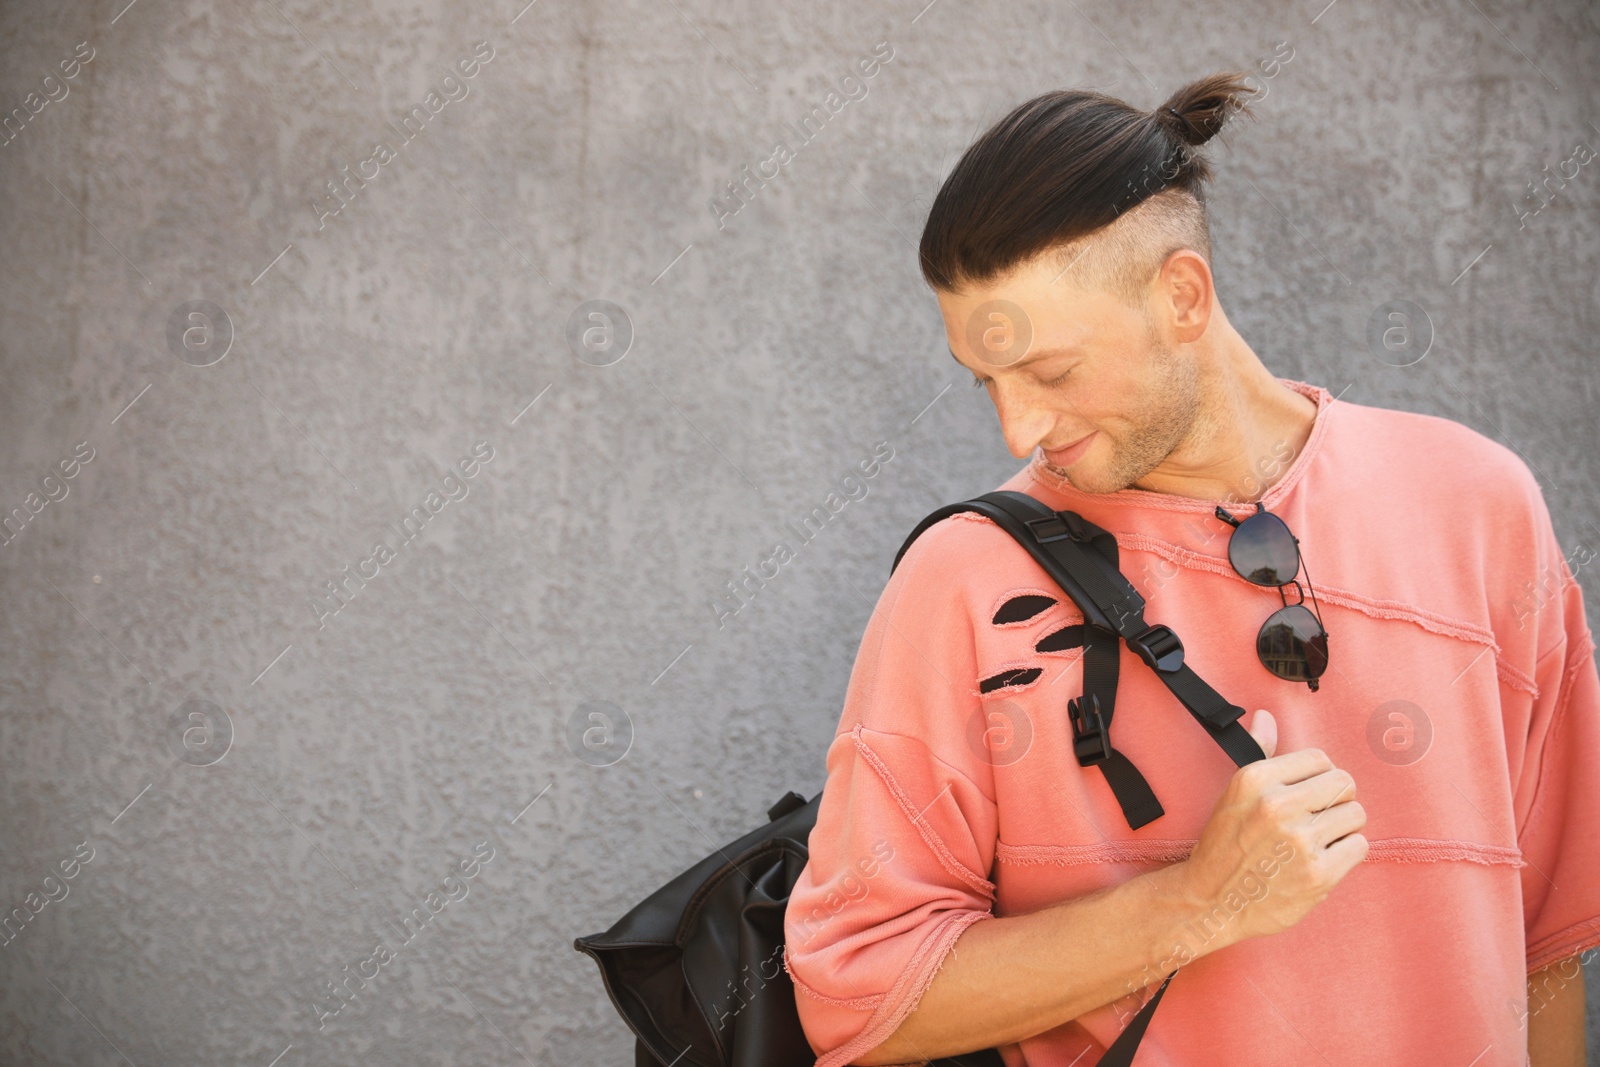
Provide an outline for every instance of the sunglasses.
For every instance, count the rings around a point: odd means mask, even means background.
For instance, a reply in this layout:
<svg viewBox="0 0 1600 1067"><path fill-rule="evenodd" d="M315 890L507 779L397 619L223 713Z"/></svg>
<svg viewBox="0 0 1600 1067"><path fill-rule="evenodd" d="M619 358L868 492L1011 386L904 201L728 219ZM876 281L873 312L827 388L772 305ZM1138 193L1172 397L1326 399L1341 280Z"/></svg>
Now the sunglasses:
<svg viewBox="0 0 1600 1067"><path fill-rule="evenodd" d="M1256 513L1239 521L1218 505L1213 514L1234 528L1228 544L1229 561L1237 573L1252 584L1278 589L1283 606L1264 621L1256 640L1256 651L1261 664L1274 675L1292 681L1303 681L1315 692L1328 664L1328 636L1318 613L1305 606L1306 592L1296 578L1303 565L1298 542L1282 519L1267 511L1258 500ZM1285 585L1294 585L1300 600L1290 605L1284 592ZM1317 606L1314 590L1310 590L1313 609ZM1308 570L1306 588L1311 586Z"/></svg>

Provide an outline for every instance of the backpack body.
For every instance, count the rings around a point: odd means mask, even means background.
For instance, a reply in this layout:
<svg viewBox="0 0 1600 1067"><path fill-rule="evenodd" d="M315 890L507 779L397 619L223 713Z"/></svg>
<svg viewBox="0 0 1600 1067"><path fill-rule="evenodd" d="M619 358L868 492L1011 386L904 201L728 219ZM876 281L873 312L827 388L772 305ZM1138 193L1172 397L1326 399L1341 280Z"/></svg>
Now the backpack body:
<svg viewBox="0 0 1600 1067"><path fill-rule="evenodd" d="M791 790L768 811L768 822L702 860L640 903L606 932L576 939L575 947L597 960L612 1003L636 1035L635 1067L812 1067L816 1059L801 1029L792 982L782 962L784 912L790 892L808 858L807 839L816 819L821 793L808 800ZM932 1061L935 1067L1004 1067L997 1053L977 1054Z"/></svg>

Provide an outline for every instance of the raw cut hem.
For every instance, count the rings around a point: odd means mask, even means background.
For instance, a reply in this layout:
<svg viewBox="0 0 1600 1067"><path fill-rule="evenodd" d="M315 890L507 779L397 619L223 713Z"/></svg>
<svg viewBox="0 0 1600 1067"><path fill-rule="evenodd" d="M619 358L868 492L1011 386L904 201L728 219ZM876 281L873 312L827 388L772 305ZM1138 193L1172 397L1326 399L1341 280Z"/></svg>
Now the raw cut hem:
<svg viewBox="0 0 1600 1067"><path fill-rule="evenodd" d="M815 989L799 977L789 965L789 960L786 953L784 960L784 967L797 991L801 992L820 1002L853 1010L870 1010L876 1007L883 1001L885 994L871 994L849 998L840 998L827 995Z"/></svg>
<svg viewBox="0 0 1600 1067"><path fill-rule="evenodd" d="M1552 964L1600 945L1600 916L1572 926L1559 933L1543 939L1537 944L1529 947L1527 955L1527 973L1531 974Z"/></svg>
<svg viewBox="0 0 1600 1067"><path fill-rule="evenodd" d="M913 956L892 988L885 994L882 1002L869 1018L859 1033L844 1044L818 1057L813 1067L841 1067L881 1044L896 1031L906 1016L912 1013L961 934L975 922L995 917L991 912L959 911L953 913L936 927Z"/></svg>

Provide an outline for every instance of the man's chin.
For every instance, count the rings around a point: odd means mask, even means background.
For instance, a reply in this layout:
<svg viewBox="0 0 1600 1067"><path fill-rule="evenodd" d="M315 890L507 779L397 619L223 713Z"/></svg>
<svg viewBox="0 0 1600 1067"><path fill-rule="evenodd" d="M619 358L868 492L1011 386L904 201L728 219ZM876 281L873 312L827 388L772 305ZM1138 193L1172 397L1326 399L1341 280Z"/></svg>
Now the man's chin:
<svg viewBox="0 0 1600 1067"><path fill-rule="evenodd" d="M1082 492L1100 495L1118 491L1126 486L1109 483L1099 472L1087 469L1087 464L1081 461L1069 469L1055 465L1046 459L1042 463L1048 470L1067 481L1076 489Z"/></svg>
<svg viewBox="0 0 1600 1067"><path fill-rule="evenodd" d="M1069 472L1065 469L1050 462L1046 459L1041 459L1042 465L1049 471L1059 477L1072 482L1072 478ZM1076 488L1076 482L1073 483Z"/></svg>
<svg viewBox="0 0 1600 1067"><path fill-rule="evenodd" d="M1095 493L1089 486L1084 485L1072 476L1072 472L1064 467L1059 467L1046 459L1044 468L1059 478L1065 478L1073 488L1081 493ZM1082 467L1082 463L1077 465Z"/></svg>

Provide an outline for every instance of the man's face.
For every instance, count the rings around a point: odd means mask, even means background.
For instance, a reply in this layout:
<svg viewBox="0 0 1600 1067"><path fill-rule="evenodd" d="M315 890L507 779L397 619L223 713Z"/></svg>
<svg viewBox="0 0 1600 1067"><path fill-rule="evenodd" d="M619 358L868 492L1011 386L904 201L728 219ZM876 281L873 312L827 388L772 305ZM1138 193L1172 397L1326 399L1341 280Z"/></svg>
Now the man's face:
<svg viewBox="0 0 1600 1067"><path fill-rule="evenodd" d="M1108 292L1079 290L1046 255L986 287L972 287L965 295L937 292L952 355L976 378L983 379L997 412L1009 451L1020 460L1042 446L1046 462L1083 492L1106 493L1126 488L1154 470L1193 430L1200 406L1194 358L1174 351L1162 340L1155 286L1148 304L1132 310Z"/></svg>

